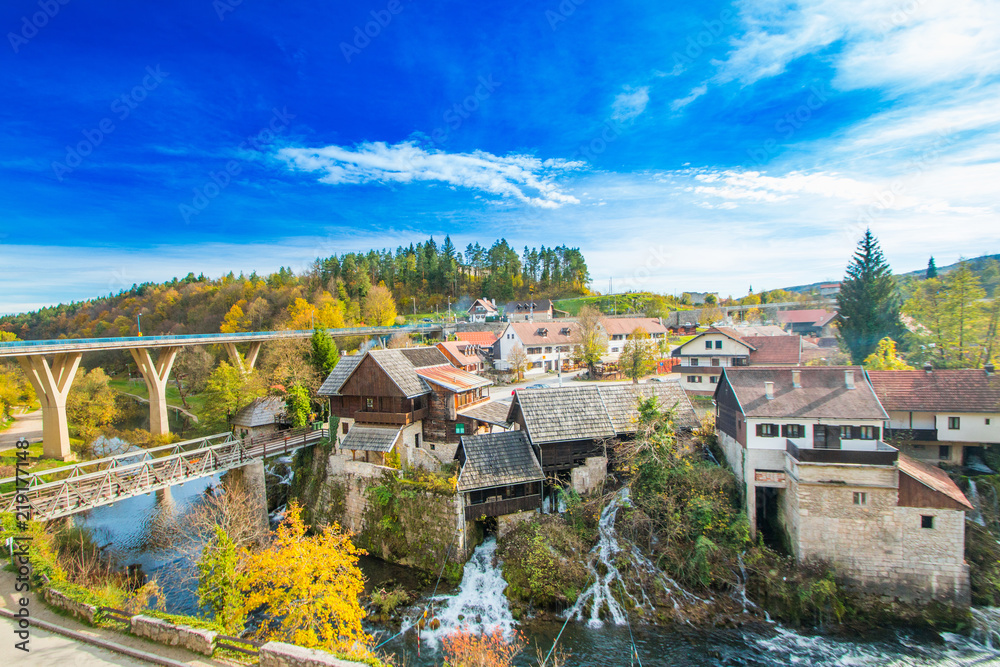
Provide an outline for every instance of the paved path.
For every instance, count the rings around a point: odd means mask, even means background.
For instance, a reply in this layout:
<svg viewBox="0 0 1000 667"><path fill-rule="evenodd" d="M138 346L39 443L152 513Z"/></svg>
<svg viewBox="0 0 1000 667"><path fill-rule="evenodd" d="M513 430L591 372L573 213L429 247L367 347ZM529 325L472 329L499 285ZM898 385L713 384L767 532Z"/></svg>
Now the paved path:
<svg viewBox="0 0 1000 667"><path fill-rule="evenodd" d="M198 423L198 417L193 413L180 406L173 405L168 403L167 408L171 410L176 410L190 418L194 423ZM124 391L119 389L118 392L120 393L134 398L140 402L148 404L149 403L149 399L140 395Z"/></svg>
<svg viewBox="0 0 1000 667"><path fill-rule="evenodd" d="M178 663L192 667L231 667L234 663L223 660L199 656L183 649L162 645L110 629L89 627L73 618L59 615L46 607L39 594L32 592L29 598L31 617L79 638L71 638L50 630L37 627L31 627L30 644L31 651L28 655L14 648L13 622L5 617L0 617L0 664L4 667L35 667L41 665L59 667L85 667L111 665L134 667L142 665ZM0 609L14 610L19 593L15 593L15 574L0 569ZM131 657L93 645L90 641L103 643L150 656L147 660Z"/></svg>
<svg viewBox="0 0 1000 667"><path fill-rule="evenodd" d="M0 450L13 447L19 438L23 437L32 442L42 442L42 412L40 408L30 412L17 414L13 424L7 429L0 432Z"/></svg>

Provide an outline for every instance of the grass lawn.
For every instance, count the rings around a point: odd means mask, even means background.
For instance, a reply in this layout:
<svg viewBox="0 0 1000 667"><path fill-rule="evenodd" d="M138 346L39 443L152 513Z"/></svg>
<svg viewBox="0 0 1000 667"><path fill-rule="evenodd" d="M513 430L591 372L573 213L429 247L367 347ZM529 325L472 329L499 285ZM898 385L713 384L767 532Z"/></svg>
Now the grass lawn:
<svg viewBox="0 0 1000 667"><path fill-rule="evenodd" d="M589 296L555 300L555 308L567 312L572 316L577 316L584 305L588 305L597 309L606 315L616 313L626 315L630 310L634 313L643 313L656 295L649 293L630 293L625 294L602 296Z"/></svg>
<svg viewBox="0 0 1000 667"><path fill-rule="evenodd" d="M130 382L126 379L114 379L109 381L109 385L113 388L119 391L139 396L148 400L148 391L144 382ZM184 407L177 389L176 385L170 384L167 388L167 405L182 408ZM190 395L186 398L192 412L199 415L204 407L205 398L201 395Z"/></svg>
<svg viewBox="0 0 1000 667"><path fill-rule="evenodd" d="M68 463L58 459L43 458L43 446L41 442L29 445L28 451L28 465L21 469L31 472L36 472L68 465ZM14 448L0 451L0 477L14 477L18 452L25 451ZM5 493L14 490L14 483L0 485L0 493Z"/></svg>

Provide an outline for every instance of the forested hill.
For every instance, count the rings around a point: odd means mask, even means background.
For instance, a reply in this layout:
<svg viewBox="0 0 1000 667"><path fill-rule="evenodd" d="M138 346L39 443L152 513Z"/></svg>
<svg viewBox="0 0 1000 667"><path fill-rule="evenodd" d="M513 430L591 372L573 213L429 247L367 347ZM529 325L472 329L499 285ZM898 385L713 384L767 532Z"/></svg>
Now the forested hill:
<svg viewBox="0 0 1000 667"><path fill-rule="evenodd" d="M0 329L26 339L96 337L137 334L139 318L144 335L203 333L291 328L310 328L314 324L334 327L391 323L386 304L390 291L400 313L446 311L449 299L455 308L469 305L472 298L484 297L503 302L533 294L537 297L573 296L585 293L590 274L580 249L566 246L514 249L502 238L488 247L475 243L460 251L447 236L440 245L433 239L393 250L375 250L317 259L303 275L284 268L268 276L228 274L216 280L192 274L163 283L143 283L114 295L45 308L31 313L0 317Z"/></svg>

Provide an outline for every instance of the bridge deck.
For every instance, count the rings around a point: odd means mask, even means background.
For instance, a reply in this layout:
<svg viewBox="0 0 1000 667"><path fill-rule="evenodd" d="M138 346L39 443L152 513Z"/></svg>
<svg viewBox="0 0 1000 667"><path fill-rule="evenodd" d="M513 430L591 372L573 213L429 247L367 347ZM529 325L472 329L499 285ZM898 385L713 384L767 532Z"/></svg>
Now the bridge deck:
<svg viewBox="0 0 1000 667"><path fill-rule="evenodd" d="M0 358L72 352L137 348L152 348L252 342L292 338L306 338L312 335L312 330L276 331L178 335L67 339L0 342ZM425 323L416 325L383 327L363 327L326 329L332 337L389 335L397 333L428 333L442 331L445 325L438 323Z"/></svg>
<svg viewBox="0 0 1000 667"><path fill-rule="evenodd" d="M281 454L288 454L330 437L327 429L314 430L301 429L276 433L271 436L243 441L229 433L128 453L10 478L0 479L0 488L17 486L0 495L0 511L24 513L29 511L31 519L46 520L62 517L188 481L239 467L253 460Z"/></svg>

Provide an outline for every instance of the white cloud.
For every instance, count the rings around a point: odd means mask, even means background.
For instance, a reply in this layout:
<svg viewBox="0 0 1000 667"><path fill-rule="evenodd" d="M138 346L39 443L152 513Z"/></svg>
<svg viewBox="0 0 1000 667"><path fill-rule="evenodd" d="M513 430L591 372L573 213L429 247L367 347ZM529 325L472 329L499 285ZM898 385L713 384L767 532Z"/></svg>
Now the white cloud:
<svg viewBox="0 0 1000 667"><path fill-rule="evenodd" d="M625 85L625 91L616 96L612 105L612 118L619 121L625 121L633 119L643 113L649 101L649 86L644 86L634 89Z"/></svg>
<svg viewBox="0 0 1000 667"><path fill-rule="evenodd" d="M381 142L366 142L351 148L332 146L317 148L283 148L276 155L295 170L324 173L319 182L335 185L347 184L436 182L515 199L535 207L556 208L562 205L580 203L577 198L562 191L553 180L556 174L583 167L584 163L561 160L541 160L533 156L516 154L498 156L482 151L455 153L424 149L411 142L403 142L391 145Z"/></svg>
<svg viewBox="0 0 1000 667"><path fill-rule="evenodd" d="M677 99L671 104L671 108L675 111L679 110L702 96L707 92L708 88L707 84L702 84L692 89L688 95L682 98Z"/></svg>

